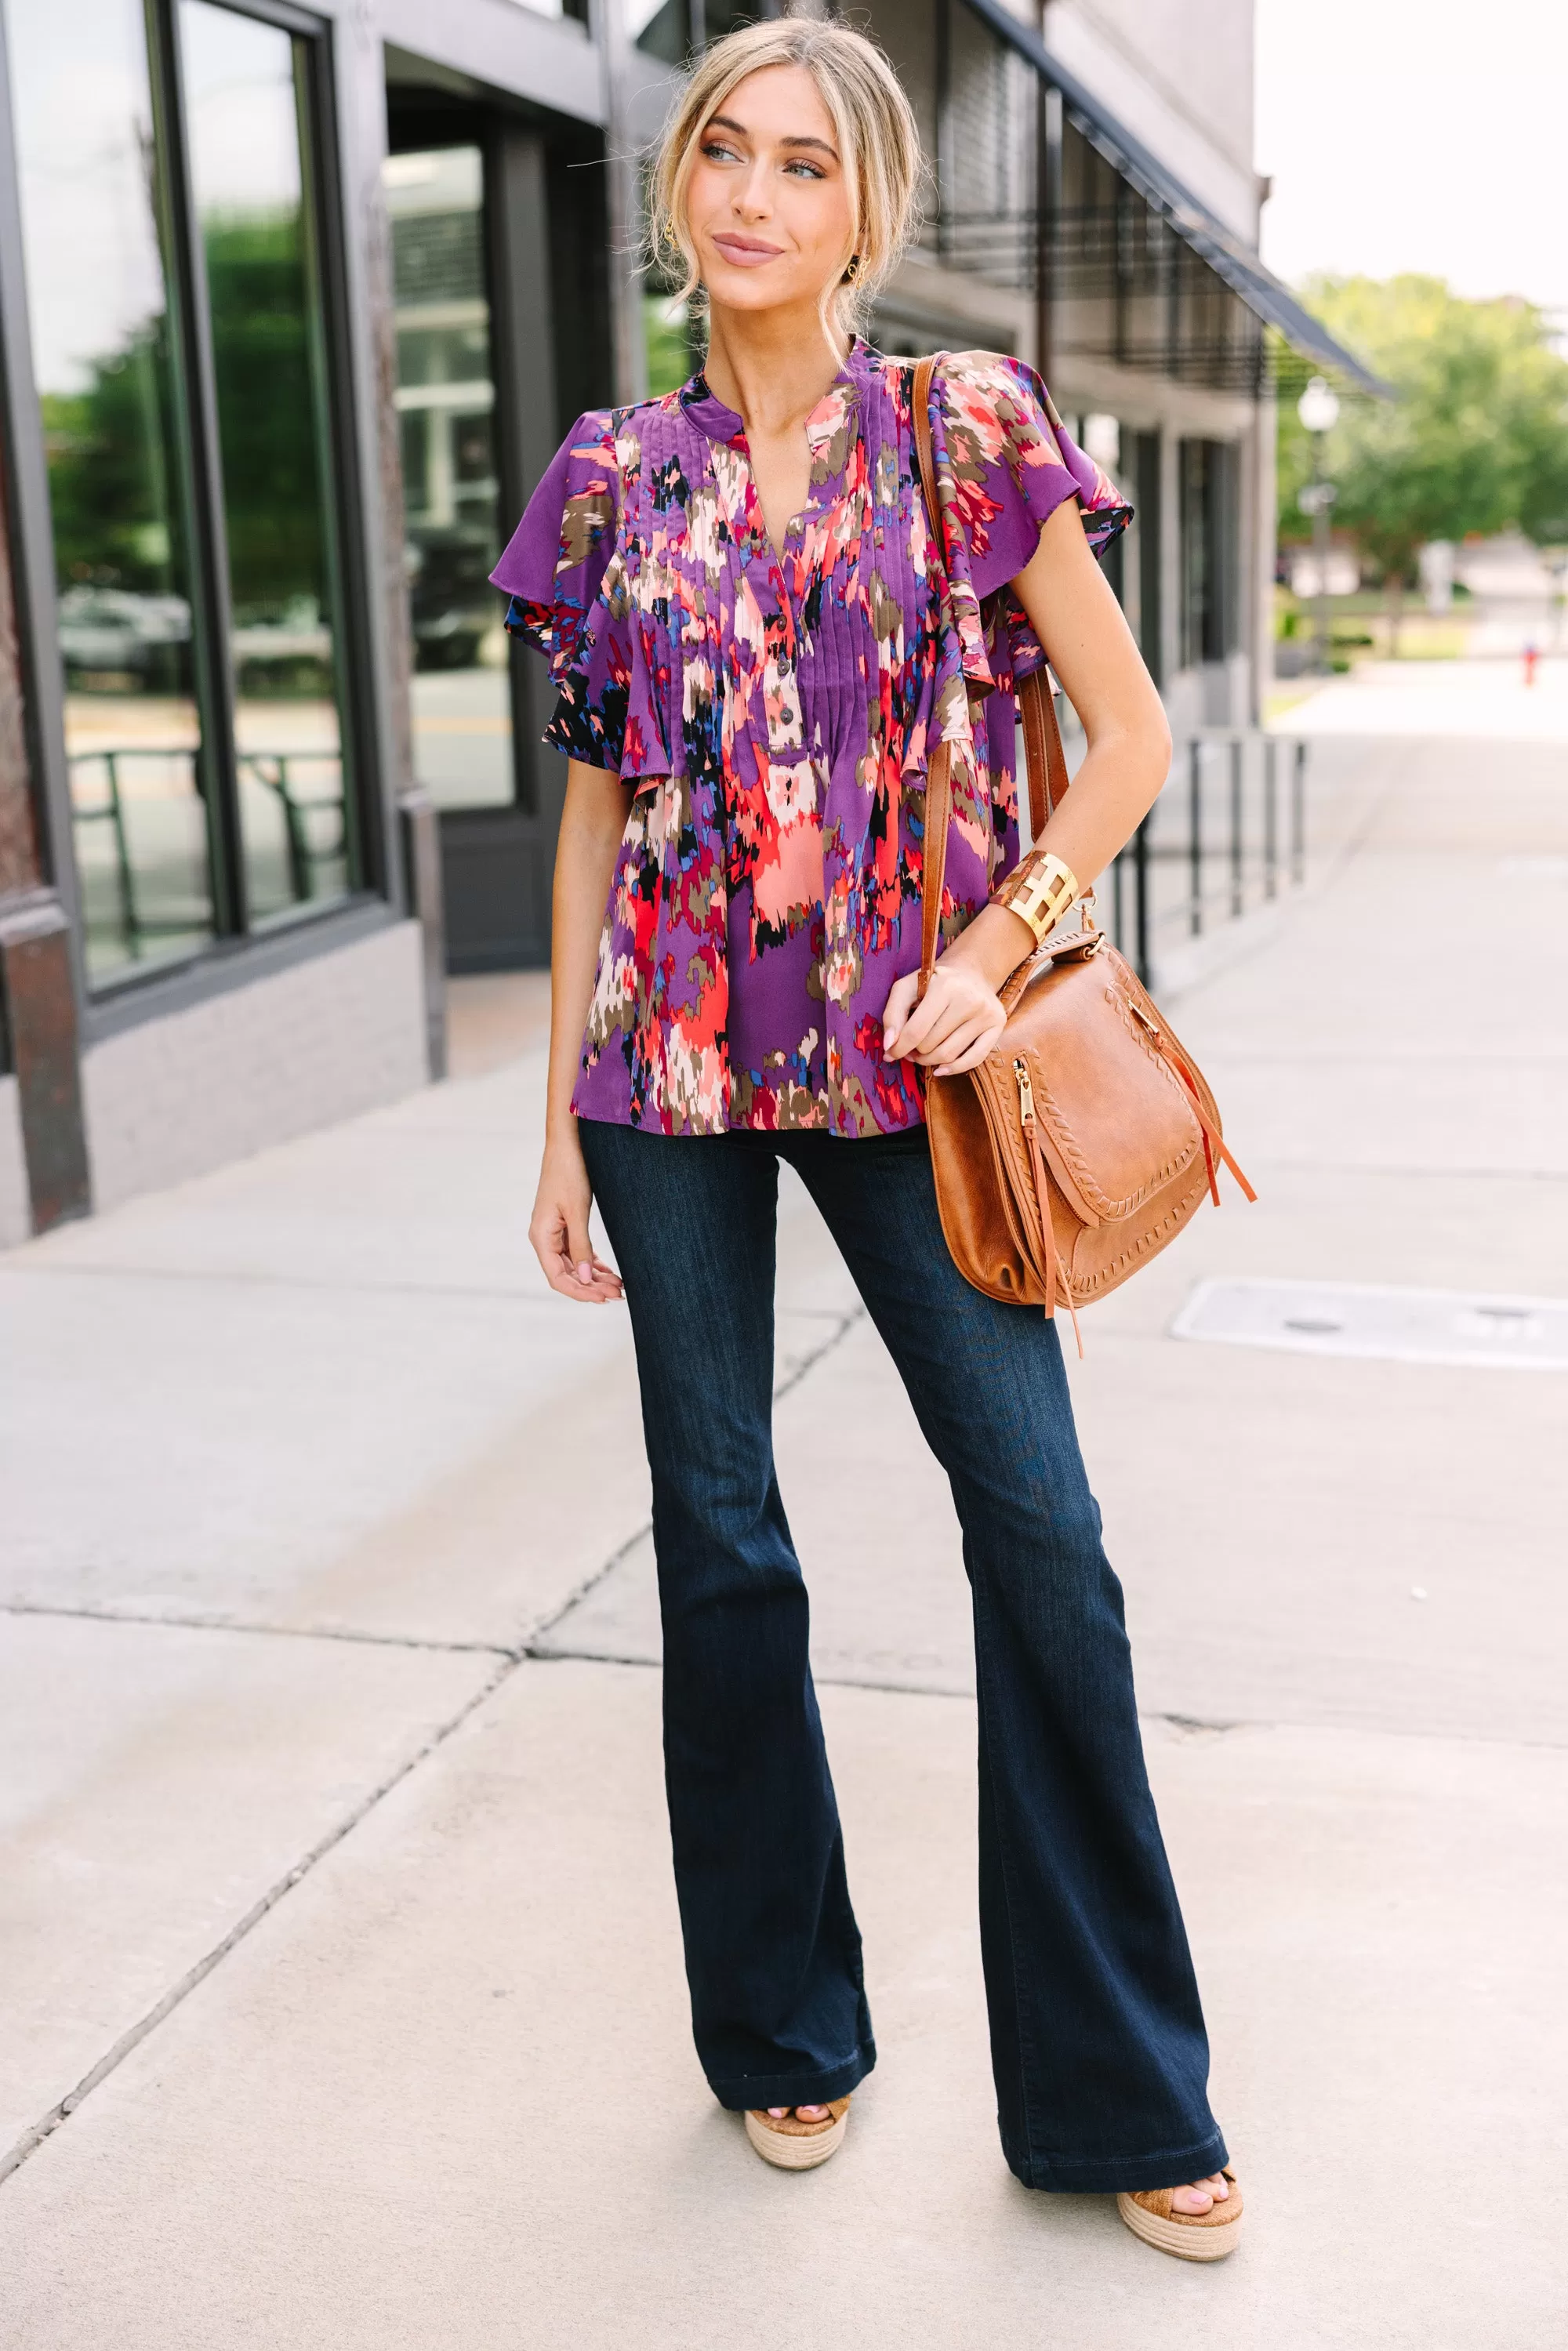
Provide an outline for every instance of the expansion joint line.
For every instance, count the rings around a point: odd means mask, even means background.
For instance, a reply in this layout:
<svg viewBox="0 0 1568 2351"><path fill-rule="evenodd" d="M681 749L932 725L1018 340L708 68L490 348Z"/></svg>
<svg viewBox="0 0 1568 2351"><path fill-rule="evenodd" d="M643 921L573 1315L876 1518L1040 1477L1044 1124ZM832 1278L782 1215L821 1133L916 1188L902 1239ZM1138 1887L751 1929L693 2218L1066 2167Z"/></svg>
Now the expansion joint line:
<svg viewBox="0 0 1568 2351"><path fill-rule="evenodd" d="M366 1638L393 1646L447 1650L466 1649L496 1656L494 1667L476 1691L256 1901L233 1928L119 2038L89 2071L0 2158L0 2183L15 2173L151 2033L163 2022L283 1899L389 1795L442 1748L450 1738L532 1657L534 1645L645 1538L650 1530L645 1522L545 1622L535 1627L527 1644L509 1649L481 1644L402 1642L392 1636L343 1634L299 1637ZM864 1313L859 1304L833 1320L822 1341L800 1359L775 1389L776 1403L793 1392L821 1362L839 1345ZM182 1621L152 1615L133 1618L85 1608L56 1609L15 1603L4 1613L61 1615L176 1625ZM214 1624L198 1628L281 1635L287 1628Z"/></svg>
<svg viewBox="0 0 1568 2351"><path fill-rule="evenodd" d="M516 1660L527 1653L520 1646L498 1642L449 1640L341 1626L292 1625L227 1617L216 1613L183 1612L176 1614L84 1604L68 1605L25 1599L0 1601L0 1615L141 1626L160 1630L183 1630L306 1642L324 1641L438 1655L485 1655Z"/></svg>
<svg viewBox="0 0 1568 2351"><path fill-rule="evenodd" d="M82 2079L20 2137L0 2160L0 2182L8 2178L250 1933L270 1911L387 1796L432 1755L517 1670L524 1658L519 1655L502 1657L480 1687L410 1756L364 1797L255 1903L219 1942L179 1979L146 2013L123 2033Z"/></svg>

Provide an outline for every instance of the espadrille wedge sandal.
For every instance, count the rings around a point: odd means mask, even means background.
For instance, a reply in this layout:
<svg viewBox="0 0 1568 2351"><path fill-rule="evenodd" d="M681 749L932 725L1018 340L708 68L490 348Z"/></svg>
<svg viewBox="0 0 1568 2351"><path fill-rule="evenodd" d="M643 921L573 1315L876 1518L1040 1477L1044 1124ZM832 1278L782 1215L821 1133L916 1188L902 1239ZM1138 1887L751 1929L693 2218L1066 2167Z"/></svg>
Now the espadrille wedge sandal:
<svg viewBox="0 0 1568 2351"><path fill-rule="evenodd" d="M746 2110L745 2126L752 2146L766 2161L780 2168L800 2169L813 2168L828 2160L841 2146L846 2131L850 2096L827 2103L827 2119L809 2122L800 2120L794 2110L779 2118L763 2110Z"/></svg>
<svg viewBox="0 0 1568 2351"><path fill-rule="evenodd" d="M1224 2259L1238 2244L1243 2209L1241 2193L1233 2170L1226 2165L1219 2174L1228 2185L1229 2193L1225 2202L1215 2201L1207 2214L1186 2214L1172 2210L1173 2189L1117 2194L1118 2213L1132 2231L1145 2242L1176 2257L1198 2262Z"/></svg>

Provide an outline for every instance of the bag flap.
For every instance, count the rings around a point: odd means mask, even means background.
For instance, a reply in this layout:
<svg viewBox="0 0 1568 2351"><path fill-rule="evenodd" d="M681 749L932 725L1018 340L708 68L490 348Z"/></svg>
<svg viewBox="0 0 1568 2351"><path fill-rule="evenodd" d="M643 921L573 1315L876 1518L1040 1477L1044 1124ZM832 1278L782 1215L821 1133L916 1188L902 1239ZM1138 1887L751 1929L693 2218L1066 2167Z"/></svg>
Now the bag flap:
<svg viewBox="0 0 1568 2351"><path fill-rule="evenodd" d="M1029 978L998 1052L1027 1059L1043 1147L1053 1176L1082 1222L1092 1225L1124 1218L1203 1153L1203 1134L1186 1087L1150 1040L1132 1009L1136 982L1107 941L1095 952L1047 964Z"/></svg>

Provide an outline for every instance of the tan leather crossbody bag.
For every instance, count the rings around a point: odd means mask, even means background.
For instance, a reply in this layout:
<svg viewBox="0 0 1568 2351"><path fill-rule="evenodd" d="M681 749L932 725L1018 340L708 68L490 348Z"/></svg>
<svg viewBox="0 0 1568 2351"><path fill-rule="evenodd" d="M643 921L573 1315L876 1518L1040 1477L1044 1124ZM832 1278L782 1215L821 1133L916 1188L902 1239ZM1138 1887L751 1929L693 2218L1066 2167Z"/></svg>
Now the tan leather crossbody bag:
<svg viewBox="0 0 1568 2351"><path fill-rule="evenodd" d="M1218 1205L1218 1162L1228 1165L1249 1200L1256 1196L1225 1144L1212 1091L1128 965L1092 921L1085 900L1082 929L1050 937L1015 969L1000 993L1008 1021L998 1044L973 1071L927 1082L927 1119L941 1221L955 1263L972 1285L997 1300L1042 1307L1050 1318L1060 1297L1072 1311L1113 1290L1172 1240L1207 1195ZM1069 779L1050 684L1043 667L1024 680L1019 694L1034 841L1068 789ZM951 795L951 744L941 742L931 758L926 779L920 993L929 985L938 944ZM937 358L919 362L914 384L914 424L922 486L931 528L942 545L929 405Z"/></svg>

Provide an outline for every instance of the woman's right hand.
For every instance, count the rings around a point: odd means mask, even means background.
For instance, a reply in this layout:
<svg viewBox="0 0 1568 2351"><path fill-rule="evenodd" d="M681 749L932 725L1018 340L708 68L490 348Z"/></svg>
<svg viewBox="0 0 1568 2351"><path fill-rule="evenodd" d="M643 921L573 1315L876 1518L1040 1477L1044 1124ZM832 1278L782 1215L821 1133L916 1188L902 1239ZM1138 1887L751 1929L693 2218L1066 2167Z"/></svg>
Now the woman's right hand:
<svg viewBox="0 0 1568 2351"><path fill-rule="evenodd" d="M571 1131L562 1138L547 1142L529 1231L529 1239L551 1289L579 1302L604 1303L621 1300L624 1289L616 1271L594 1253L590 1237L591 1185L573 1122Z"/></svg>

